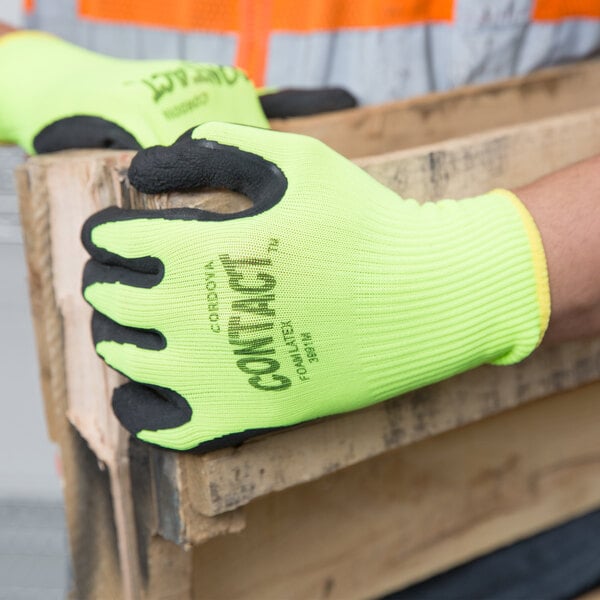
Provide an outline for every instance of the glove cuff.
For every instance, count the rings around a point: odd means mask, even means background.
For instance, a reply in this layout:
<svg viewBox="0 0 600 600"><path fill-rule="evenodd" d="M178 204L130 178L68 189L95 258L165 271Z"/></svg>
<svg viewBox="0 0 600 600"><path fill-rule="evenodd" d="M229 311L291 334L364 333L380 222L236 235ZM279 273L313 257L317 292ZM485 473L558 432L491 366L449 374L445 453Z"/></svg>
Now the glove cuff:
<svg viewBox="0 0 600 600"><path fill-rule="evenodd" d="M551 304L549 282L547 264L544 250L541 235L532 216L520 199L514 193L504 189L495 189L490 193L507 198L513 205L521 218L529 243L537 301L539 312L539 333L537 342L532 350L539 346L548 327L551 309ZM509 355L504 359L497 359L494 364L509 364L517 362L529 354L527 353L523 356L513 357Z"/></svg>
<svg viewBox="0 0 600 600"><path fill-rule="evenodd" d="M360 346L359 359L367 376L372 397L383 399L427 385L484 364L504 365L520 362L539 345L548 325L550 304L547 268L540 234L530 214L514 194L505 190L495 190L482 196L458 201L448 200L420 205L408 200L398 219L390 220L389 210L377 216L379 232L378 239L387 245L371 243L371 251L379 255L371 264L377 264L380 273L372 278L372 285L362 288L370 291L359 309L356 322L366 325L360 334L363 340L370 340L371 344ZM390 256L390 243L393 230L398 240L394 256Z"/></svg>

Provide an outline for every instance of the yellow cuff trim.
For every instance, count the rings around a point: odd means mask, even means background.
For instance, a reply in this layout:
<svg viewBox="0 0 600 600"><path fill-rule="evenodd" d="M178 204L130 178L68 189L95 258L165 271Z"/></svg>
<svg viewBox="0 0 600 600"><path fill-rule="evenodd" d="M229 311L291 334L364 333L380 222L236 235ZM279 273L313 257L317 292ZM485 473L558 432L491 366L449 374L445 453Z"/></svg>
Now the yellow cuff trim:
<svg viewBox="0 0 600 600"><path fill-rule="evenodd" d="M493 193L501 195L510 200L517 210L523 222L530 244L531 251L536 283L538 302L540 313L540 335L537 346L541 343L548 326L551 310L551 305L548 272L546 258L540 233L534 220L530 213L520 199L513 193L508 190L502 189L494 189Z"/></svg>

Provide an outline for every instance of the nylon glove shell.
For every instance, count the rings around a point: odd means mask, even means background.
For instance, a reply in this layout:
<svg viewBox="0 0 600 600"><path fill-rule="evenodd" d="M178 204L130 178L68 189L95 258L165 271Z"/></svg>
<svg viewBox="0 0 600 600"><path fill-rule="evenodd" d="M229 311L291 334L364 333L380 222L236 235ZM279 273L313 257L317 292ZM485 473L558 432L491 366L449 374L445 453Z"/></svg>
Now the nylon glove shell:
<svg viewBox="0 0 600 600"><path fill-rule="evenodd" d="M0 37L0 77L4 83L0 100L0 140L18 144L31 154L71 148L100 147L137 149L158 144L170 144L186 131L204 121L215 120L229 121L261 127L269 127L254 88L242 71L229 67L178 60L147 61L117 59L88 51L48 34L29 31L19 31Z"/></svg>
<svg viewBox="0 0 600 600"><path fill-rule="evenodd" d="M169 448L206 450L235 443L258 433L336 413L358 409L486 363L504 365L522 360L539 344L549 320L549 292L542 242L531 216L513 194L502 189L474 198L422 204L400 197L322 143L307 137L221 123L206 123L168 148L155 147L137 154L128 173L133 184L144 193L160 193L176 189L226 188L249 196L254 206L242 213L223 215L192 209L133 211L110 208L91 217L84 227L83 241L92 258L84 275L84 297L96 309L93 330L97 353L111 366L133 380L114 392L113 407L122 424L140 439Z"/></svg>

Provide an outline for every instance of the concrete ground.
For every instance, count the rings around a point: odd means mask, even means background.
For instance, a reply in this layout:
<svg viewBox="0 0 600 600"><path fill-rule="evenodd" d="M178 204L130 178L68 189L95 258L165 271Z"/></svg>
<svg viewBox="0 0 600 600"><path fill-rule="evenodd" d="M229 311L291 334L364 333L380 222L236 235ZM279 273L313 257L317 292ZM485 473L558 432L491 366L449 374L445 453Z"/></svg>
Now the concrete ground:
<svg viewBox="0 0 600 600"><path fill-rule="evenodd" d="M68 568L66 532L62 505L61 501L36 501L32 499L19 500L0 498L0 600L65 600L67 593Z"/></svg>

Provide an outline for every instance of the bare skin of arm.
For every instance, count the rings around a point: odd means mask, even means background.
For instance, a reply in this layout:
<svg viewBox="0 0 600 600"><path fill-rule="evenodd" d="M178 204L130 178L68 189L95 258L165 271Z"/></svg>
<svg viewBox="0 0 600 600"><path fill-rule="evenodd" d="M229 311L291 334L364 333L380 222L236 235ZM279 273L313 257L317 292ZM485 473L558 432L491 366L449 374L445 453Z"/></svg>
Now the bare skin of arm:
<svg viewBox="0 0 600 600"><path fill-rule="evenodd" d="M552 309L549 327L545 339L545 343L556 343L600 335L600 187L598 183L600 176L600 155L551 174L527 186L514 190L532 215L540 231L546 255L549 275Z"/></svg>

